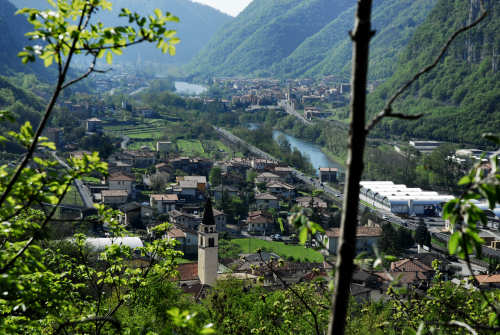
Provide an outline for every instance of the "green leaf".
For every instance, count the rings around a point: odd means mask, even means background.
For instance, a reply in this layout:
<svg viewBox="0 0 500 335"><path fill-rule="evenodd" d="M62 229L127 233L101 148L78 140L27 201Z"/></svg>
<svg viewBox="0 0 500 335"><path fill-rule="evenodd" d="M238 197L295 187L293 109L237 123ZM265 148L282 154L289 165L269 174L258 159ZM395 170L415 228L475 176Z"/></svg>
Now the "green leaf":
<svg viewBox="0 0 500 335"><path fill-rule="evenodd" d="M112 63L113 57L112 52L108 51L106 55L106 61L110 66Z"/></svg>
<svg viewBox="0 0 500 335"><path fill-rule="evenodd" d="M163 14L161 10L157 8L155 9L154 10L155 15L159 18L162 18L163 16Z"/></svg>
<svg viewBox="0 0 500 335"><path fill-rule="evenodd" d="M307 240L308 235L308 231L307 227L302 227L299 233L299 240L300 244L304 245Z"/></svg>
<svg viewBox="0 0 500 335"><path fill-rule="evenodd" d="M461 238L460 232L454 232L451 236L448 244L448 248L450 255L454 255L456 252L460 242Z"/></svg>
<svg viewBox="0 0 500 335"><path fill-rule="evenodd" d="M278 222L280 227L281 232L284 232L284 227L283 220L280 216L280 218L278 218Z"/></svg>
<svg viewBox="0 0 500 335"><path fill-rule="evenodd" d="M49 67L53 62L53 56L50 56L44 59L44 63L45 67Z"/></svg>

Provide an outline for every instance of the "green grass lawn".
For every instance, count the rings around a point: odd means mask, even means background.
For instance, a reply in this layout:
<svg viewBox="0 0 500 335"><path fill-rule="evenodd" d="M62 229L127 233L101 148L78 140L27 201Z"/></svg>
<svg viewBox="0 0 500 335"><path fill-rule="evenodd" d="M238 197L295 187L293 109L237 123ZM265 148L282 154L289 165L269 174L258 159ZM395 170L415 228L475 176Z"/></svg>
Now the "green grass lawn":
<svg viewBox="0 0 500 335"><path fill-rule="evenodd" d="M286 259L291 256L296 260L302 261L321 262L323 261L323 256L316 250L299 245L287 245L283 242L268 241L264 240L249 238L245 238L241 239L234 239L230 242L239 246L243 253L254 253L258 248L264 249L267 251L273 252Z"/></svg>
<svg viewBox="0 0 500 335"><path fill-rule="evenodd" d="M180 152L182 152L188 155L197 155L204 154L205 152L203 148L202 143L198 140L177 140L177 146Z"/></svg>

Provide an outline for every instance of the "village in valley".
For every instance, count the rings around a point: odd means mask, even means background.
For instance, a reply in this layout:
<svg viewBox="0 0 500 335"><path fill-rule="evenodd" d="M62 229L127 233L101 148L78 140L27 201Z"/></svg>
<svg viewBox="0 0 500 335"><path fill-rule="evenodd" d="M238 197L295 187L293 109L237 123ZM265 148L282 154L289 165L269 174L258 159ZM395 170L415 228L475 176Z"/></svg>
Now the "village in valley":
<svg viewBox="0 0 500 335"><path fill-rule="evenodd" d="M98 251L115 242L135 248L155 239L177 240L177 249L184 253L178 268L178 284L185 292L197 295L220 279L235 278L249 284L275 288L318 278L327 279L332 273L339 239L344 169L340 166L320 166L311 171L304 172L261 150L222 127L206 125L210 136L172 137L167 133L169 124L179 128L179 116L171 111L166 114L144 104L132 106L123 99L118 105L67 101L60 107L78 111L83 116L84 137L106 137L114 143L107 153L108 174L76 181L72 191L59 210L60 218L68 220L95 213L94 204L103 204L119 211L121 221L132 235L115 239L106 226L92 226L88 244ZM462 261L448 255L445 246L451 229L441 217L442 205L454 196L410 187L389 181L363 181L361 185L356 247L358 259L351 287L352 294L357 300L383 299L389 285L394 285L394 278L398 278L397 285L412 290L427 290L437 270L450 280L459 281L473 274L483 287L499 287L500 275L487 275L500 255L497 213L491 212L489 226L481 236L487 242L482 253L490 258L474 259L470 268ZM225 90L226 97L182 97L202 110L212 105L226 113L251 115L257 113L291 114L304 125L315 122L341 122L323 107L345 104L350 88L348 84L333 85L327 78L319 84L304 80L282 84L277 81L220 79L213 84ZM60 158L81 158L91 153L63 140L63 129L49 128L46 134L58 145ZM302 246L292 220L296 215L302 215L321 226L323 231L309 238ZM416 150L431 151L438 146L437 142L413 141L412 145ZM160 237L153 231L153 227L165 222L172 224L169 231ZM384 267L374 270L373 265L386 252L398 258L384 261ZM475 152L465 150L470 160Z"/></svg>

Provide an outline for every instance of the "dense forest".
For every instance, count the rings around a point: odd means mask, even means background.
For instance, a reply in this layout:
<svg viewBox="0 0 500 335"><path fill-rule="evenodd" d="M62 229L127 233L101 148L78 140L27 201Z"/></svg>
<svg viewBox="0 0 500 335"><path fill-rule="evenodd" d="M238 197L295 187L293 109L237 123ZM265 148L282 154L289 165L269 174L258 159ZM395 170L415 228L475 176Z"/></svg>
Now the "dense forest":
<svg viewBox="0 0 500 335"><path fill-rule="evenodd" d="M351 1L330 2L317 0L302 2L289 0L285 1L254 1L232 22L217 32L209 43L190 64L187 68L188 74L202 77L210 75L220 76L234 75L293 77L334 75L347 79L350 73L351 44L348 32L352 27L355 3ZM374 2L373 24L378 33L372 42L371 79L384 79L391 75L400 52L406 45L415 28L423 21L436 0L400 0L396 1L378 0Z"/></svg>
<svg viewBox="0 0 500 335"><path fill-rule="evenodd" d="M410 122L399 120L386 121L377 129L376 134L383 136L401 136L440 140L486 146L487 142L479 134L486 132L497 132L500 127L500 115L498 107L500 103L500 58L497 53L500 48L500 36L498 32L500 28L500 4L495 1L484 1L491 12L482 23L456 40L436 69L418 80L395 106L398 111L414 114L426 114L420 120ZM370 96L370 108L373 113L381 109L385 100L420 68L429 63L437 56L441 47L453 31L474 19L479 11L479 1L439 1L425 22L419 27L401 56L396 73Z"/></svg>

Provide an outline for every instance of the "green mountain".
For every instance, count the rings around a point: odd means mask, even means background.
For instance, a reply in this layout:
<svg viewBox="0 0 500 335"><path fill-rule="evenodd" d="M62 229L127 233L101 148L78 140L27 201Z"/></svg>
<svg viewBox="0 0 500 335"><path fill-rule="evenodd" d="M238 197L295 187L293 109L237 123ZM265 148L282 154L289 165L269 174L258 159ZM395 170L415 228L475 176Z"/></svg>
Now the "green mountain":
<svg viewBox="0 0 500 335"><path fill-rule="evenodd" d="M500 33L500 3L495 0L488 0L484 2L490 13L485 20L471 30L459 36L453 43L438 67L418 80L395 106L399 112L412 113L424 113L426 116L417 121L387 120L375 130L381 135L396 135L419 138L450 141L459 143L488 144L480 135L485 132L500 133ZM395 74L369 97L371 111L375 112L381 108L384 102L396 89L413 76L415 72L431 62L436 56L445 42L454 31L475 19L479 14L479 1L458 0L454 1L440 0L436 5L426 20L417 30L401 56Z"/></svg>
<svg viewBox="0 0 500 335"><path fill-rule="evenodd" d="M353 5L353 0L341 0L337 1L323 0L255 0L229 24L223 27L200 53L190 64L188 71L195 75L247 75L252 73L265 74L261 72L268 70L273 63L277 62L291 54L306 38L316 33L345 10Z"/></svg>
<svg viewBox="0 0 500 335"><path fill-rule="evenodd" d="M23 65L20 59L17 55L29 42L29 40L23 35L27 32L31 30L31 26L24 17L14 15L16 11L16 7L6 0L0 0L0 31L2 32L0 35L0 75L5 75L10 76L16 73L33 73L46 76L48 73L40 62L38 63Z"/></svg>
<svg viewBox="0 0 500 335"><path fill-rule="evenodd" d="M306 1L284 0L278 1L256 0L236 18L217 33L207 46L187 67L187 72L195 76L218 75L241 75L245 76L268 75L282 77L318 76L333 75L349 77L352 44L347 32L352 28L356 2L352 0L346 1L328 1L316 0ZM392 74L400 51L406 44L417 26L423 22L437 0L375 0L373 7L373 26L378 32L372 43L372 56L370 78L375 79L384 79Z"/></svg>
<svg viewBox="0 0 500 335"><path fill-rule="evenodd" d="M98 19L107 25L125 25L129 22L123 18L117 18L121 8L128 8L141 14L151 14L155 8L159 8L164 11L168 11L180 18L180 24L171 23L170 28L177 30L177 35L182 41L176 46L177 52L174 57L163 54L154 46L141 44L130 48L121 56L115 58L117 62L142 63L150 62L164 64L173 64L186 63L202 49L207 43L215 32L220 29L223 25L231 21L232 17L221 12L211 7L186 0L112 0L113 8L111 12L106 11L98 13ZM48 8L49 6L45 0L11 0L18 8L25 7Z"/></svg>

